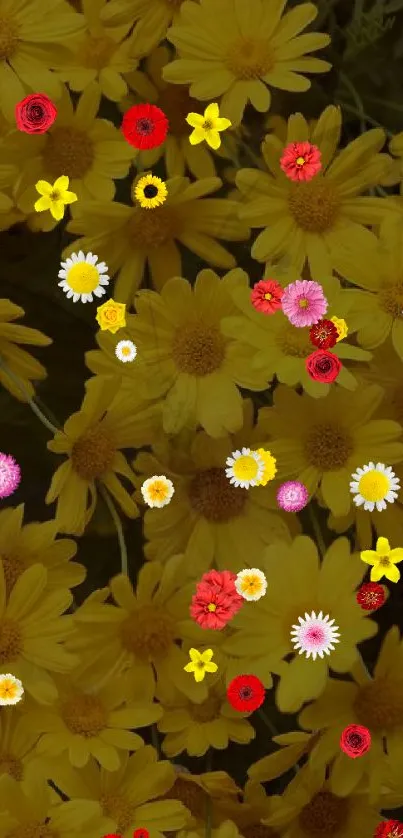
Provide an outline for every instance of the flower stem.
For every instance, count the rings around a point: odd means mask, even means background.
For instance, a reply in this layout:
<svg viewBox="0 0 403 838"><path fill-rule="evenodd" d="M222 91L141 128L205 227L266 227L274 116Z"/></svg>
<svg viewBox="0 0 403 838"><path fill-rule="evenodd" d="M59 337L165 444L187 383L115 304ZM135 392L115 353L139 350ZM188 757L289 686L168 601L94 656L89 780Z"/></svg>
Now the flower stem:
<svg viewBox="0 0 403 838"><path fill-rule="evenodd" d="M323 560L326 551L326 547L320 526L315 513L313 509L312 504L309 504L308 510L310 519L314 533L315 538L321 554Z"/></svg>
<svg viewBox="0 0 403 838"><path fill-rule="evenodd" d="M45 416L45 415L35 402L30 396L22 381L12 372L2 358L0 356L0 368L2 368L8 377L12 380L15 385L24 396L32 411L46 428L54 435L60 430Z"/></svg>
<svg viewBox="0 0 403 838"><path fill-rule="evenodd" d="M111 497L103 485L99 485L99 491L108 508L116 529L119 545L121 557L121 572L126 575L128 574L128 564L126 543L120 518Z"/></svg>
<svg viewBox="0 0 403 838"><path fill-rule="evenodd" d="M259 708L257 712L260 717L272 735L273 736L278 735L278 731L275 726L266 713L263 709Z"/></svg>

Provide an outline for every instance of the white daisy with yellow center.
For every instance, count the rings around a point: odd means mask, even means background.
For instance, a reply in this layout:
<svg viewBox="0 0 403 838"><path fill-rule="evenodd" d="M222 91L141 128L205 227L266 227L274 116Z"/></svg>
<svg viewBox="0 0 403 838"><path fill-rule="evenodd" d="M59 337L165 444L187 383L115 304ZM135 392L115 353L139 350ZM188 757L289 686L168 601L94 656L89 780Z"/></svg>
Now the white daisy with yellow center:
<svg viewBox="0 0 403 838"><path fill-rule="evenodd" d="M21 681L11 674L0 674L0 705L6 706L7 705L15 705L21 700L24 693L24 689Z"/></svg>
<svg viewBox="0 0 403 838"><path fill-rule="evenodd" d="M255 568L245 569L238 573L235 582L235 587L239 595L248 601L256 601L265 595L267 588L267 581L264 573L260 570Z"/></svg>
<svg viewBox="0 0 403 838"><path fill-rule="evenodd" d="M173 496L175 490L172 481L163 475L158 476L154 476L145 480L141 487L141 492L144 500L150 508L151 507L161 508L169 504Z"/></svg>
<svg viewBox="0 0 403 838"><path fill-rule="evenodd" d="M251 487L257 486L263 478L265 467L264 461L258 452L244 447L241 451L237 450L226 460L227 469L225 469L227 478L231 481L229 482L237 487L249 489Z"/></svg>
<svg viewBox="0 0 403 838"><path fill-rule="evenodd" d="M109 283L108 268L104 262L97 263L99 257L90 252L85 255L81 250L79 253L73 253L65 262L61 262L61 269L57 276L63 280L57 284L64 290L68 298L72 298L74 303L80 300L84 303L93 301L93 294L97 297L101 297L106 293L105 288Z"/></svg>
<svg viewBox="0 0 403 838"><path fill-rule="evenodd" d="M357 468L356 472L352 474L352 480L350 483L350 490L353 495L353 500L356 506L362 506L365 511L373 512L375 508L379 511L385 510L388 503L393 503L398 496L400 488L400 480L395 475L391 467L383 464L371 462L361 468Z"/></svg>
<svg viewBox="0 0 403 838"><path fill-rule="evenodd" d="M117 343L115 349L115 353L117 357L121 362L125 363L132 362L136 358L137 352L137 347L132 341L128 340L122 340Z"/></svg>

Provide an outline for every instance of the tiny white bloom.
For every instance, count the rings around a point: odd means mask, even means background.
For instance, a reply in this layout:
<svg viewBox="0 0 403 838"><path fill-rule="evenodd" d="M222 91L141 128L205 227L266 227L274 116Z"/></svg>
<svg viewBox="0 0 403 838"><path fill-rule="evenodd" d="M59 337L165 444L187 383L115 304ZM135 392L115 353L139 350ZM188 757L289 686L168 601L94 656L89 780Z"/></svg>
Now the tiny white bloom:
<svg viewBox="0 0 403 838"><path fill-rule="evenodd" d="M7 705L15 705L20 701L24 693L24 689L21 681L11 674L0 674L0 705L6 706Z"/></svg>
<svg viewBox="0 0 403 838"><path fill-rule="evenodd" d="M267 581L265 575L260 569L253 568L243 570L238 573L235 582L235 587L239 595L241 595L246 601L256 601L266 594L267 586Z"/></svg>
<svg viewBox="0 0 403 838"><path fill-rule="evenodd" d="M329 655L335 648L334 644L339 642L340 635L338 630L338 626L334 625L334 619L330 620L329 615L324 616L321 610L317 616L313 610L310 616L307 612L304 618L298 617L299 625L292 625L291 640L294 646L295 650L299 650L300 655L304 653L308 659L312 656L313 661L318 656L323 659L324 654Z"/></svg>
<svg viewBox="0 0 403 838"><path fill-rule="evenodd" d="M350 491L353 495L353 501L357 507L363 506L363 510L372 512L376 509L381 512L386 509L387 503L393 503L396 499L400 490L400 480L395 475L391 467L383 464L371 462L361 468L357 468L356 472L352 474L352 480L350 483Z"/></svg>
<svg viewBox="0 0 403 838"><path fill-rule="evenodd" d="M93 294L97 297L101 297L106 293L105 288L109 283L108 268L104 262L98 262L98 257L90 252L85 255L81 249L78 254L74 253L63 262L62 261L58 276L62 280L58 284L66 294L68 298L72 298L74 303L80 300L84 303L93 301Z"/></svg>
<svg viewBox="0 0 403 838"><path fill-rule="evenodd" d="M141 487L143 498L149 507L154 507L161 508L167 505L171 500L175 491L172 481L163 475L158 476L154 476L145 480Z"/></svg>
<svg viewBox="0 0 403 838"><path fill-rule="evenodd" d="M227 468L225 470L227 478L229 478L230 483L238 487L249 489L251 487L257 486L262 479L265 468L265 464L263 460L257 452L243 446L242 451L236 450L226 461Z"/></svg>
<svg viewBox="0 0 403 838"><path fill-rule="evenodd" d="M117 343L115 349L115 353L118 359L124 363L132 362L136 358L137 352L137 347L132 341L128 340L122 340Z"/></svg>

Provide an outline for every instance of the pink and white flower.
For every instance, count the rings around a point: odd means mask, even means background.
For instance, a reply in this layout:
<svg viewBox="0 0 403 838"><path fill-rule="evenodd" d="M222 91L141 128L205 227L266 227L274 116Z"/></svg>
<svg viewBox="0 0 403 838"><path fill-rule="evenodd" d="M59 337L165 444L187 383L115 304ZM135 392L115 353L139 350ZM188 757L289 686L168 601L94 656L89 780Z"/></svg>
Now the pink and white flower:
<svg viewBox="0 0 403 838"><path fill-rule="evenodd" d="M300 655L304 653L308 660L311 656L314 661L318 656L323 659L324 655L329 655L335 648L334 644L339 642L340 635L338 630L338 626L334 625L334 619L330 619L329 615L324 616L321 610L317 616L313 610L310 616L306 611L304 618L298 617L299 625L292 625L291 638L295 650L298 650Z"/></svg>
<svg viewBox="0 0 403 838"><path fill-rule="evenodd" d="M282 299L282 308L283 312L291 323L295 326L301 328L313 325L322 319L328 308L328 304L320 284L311 280L298 280L286 286Z"/></svg>

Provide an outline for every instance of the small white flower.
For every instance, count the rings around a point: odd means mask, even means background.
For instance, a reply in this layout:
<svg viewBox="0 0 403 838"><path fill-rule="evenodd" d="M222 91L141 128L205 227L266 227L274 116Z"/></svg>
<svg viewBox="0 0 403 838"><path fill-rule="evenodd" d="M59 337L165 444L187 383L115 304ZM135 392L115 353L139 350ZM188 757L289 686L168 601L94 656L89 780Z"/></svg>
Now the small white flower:
<svg viewBox="0 0 403 838"><path fill-rule="evenodd" d="M15 705L20 701L24 693L24 689L21 681L11 674L0 674L0 705L6 706L7 705Z"/></svg>
<svg viewBox="0 0 403 838"><path fill-rule="evenodd" d="M245 569L238 573L235 582L235 587L239 595L248 601L256 601L265 595L267 588L267 581L264 573L260 570L255 568Z"/></svg>
<svg viewBox="0 0 403 838"><path fill-rule="evenodd" d="M373 512L375 508L379 511L386 510L387 503L393 503L396 499L400 490L400 480L395 475L391 467L383 464L371 462L361 468L357 468L356 472L352 474L352 480L350 483L350 491L353 495L353 501L357 507L363 506L364 510Z"/></svg>
<svg viewBox="0 0 403 838"><path fill-rule="evenodd" d="M148 506L152 508L154 507L161 508L167 505L171 500L175 491L172 481L163 475L158 476L154 476L144 481L141 487L141 491L145 502Z"/></svg>
<svg viewBox="0 0 403 838"><path fill-rule="evenodd" d="M310 616L307 612L304 618L298 617L299 625L292 625L291 640L294 646L295 650L299 650L300 655L304 653L308 659L312 656L313 661L318 656L323 659L324 654L328 655L335 649L334 644L339 642L340 635L338 631L338 626L334 626L334 619L330 620L329 615L323 616L323 611L319 612L318 617L313 610Z"/></svg>
<svg viewBox="0 0 403 838"><path fill-rule="evenodd" d="M117 343L115 349L115 353L118 359L124 363L132 362L136 358L137 352L137 347L132 341L128 340L122 340Z"/></svg>
<svg viewBox="0 0 403 838"><path fill-rule="evenodd" d="M98 257L90 252L85 255L82 250L77 253L73 253L65 262L61 262L61 268L57 276L63 280L58 284L66 294L68 298L72 298L74 303L80 300L84 303L93 301L93 293L96 297L100 297L106 293L104 286L109 284L108 268L104 262L97 263Z"/></svg>
<svg viewBox="0 0 403 838"><path fill-rule="evenodd" d="M259 484L262 479L265 468L265 464L263 460L257 452L245 447L240 451L236 450L226 461L227 468L225 469L227 478L229 478L231 484L239 487L248 489Z"/></svg>

